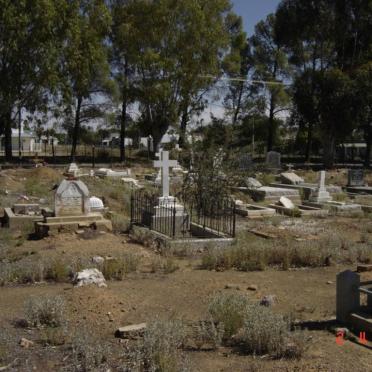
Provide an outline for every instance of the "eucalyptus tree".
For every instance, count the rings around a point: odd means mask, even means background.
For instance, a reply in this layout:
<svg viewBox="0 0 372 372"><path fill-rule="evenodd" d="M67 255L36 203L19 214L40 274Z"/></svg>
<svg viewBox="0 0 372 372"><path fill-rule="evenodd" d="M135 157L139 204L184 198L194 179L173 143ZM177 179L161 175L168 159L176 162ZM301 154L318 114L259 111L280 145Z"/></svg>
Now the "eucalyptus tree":
<svg viewBox="0 0 372 372"><path fill-rule="evenodd" d="M319 128L323 142L324 162L326 166L330 166L334 163L335 146L347 136L357 125L356 118L361 116L355 110L359 105L355 102L356 95L350 96L350 91L354 91L352 80L356 76L355 71L361 66L371 60L372 42L372 0L321 0L317 1L295 0L283 0L280 4L277 11L277 32L281 34L281 39L290 52L290 59L297 69L294 100L294 105L301 121L307 126L307 146L306 157L309 158L314 128ZM350 115L337 115L344 109L330 116L322 110L329 104L334 107L338 107L337 102L346 102L349 98L349 112L354 112L354 118L350 121ZM322 84L322 94L318 94L320 79L337 89L339 96Z"/></svg>
<svg viewBox="0 0 372 372"><path fill-rule="evenodd" d="M225 57L223 63L223 68L224 74L229 78L228 91L224 99L225 112L231 119L232 126L234 126L242 119L242 115L246 115L250 109L249 104L251 101L252 86L247 82L249 74L252 70L253 66L253 60L251 52L251 47L247 39L247 36L243 29L242 18L231 14L229 23L230 25L229 29L230 39L229 51Z"/></svg>
<svg viewBox="0 0 372 372"><path fill-rule="evenodd" d="M260 80L267 82L262 84L260 92L262 96L267 97L268 127L267 150L270 151L275 144L276 133L277 129L276 120L277 114L288 109L290 101L289 91L284 83L291 78L291 70L285 48L280 35L275 29L276 19L275 15L271 14L265 20L258 23L255 28L255 32L250 41L253 48L254 70L254 78Z"/></svg>
<svg viewBox="0 0 372 372"><path fill-rule="evenodd" d="M151 134L154 139L154 145L157 145L170 126L176 127L180 133L180 142L183 143L187 126L193 113L200 111L205 103L205 94L215 81L209 76L220 76L222 56L228 45L227 17L231 12L230 0L162 0L154 1L138 0L136 1L114 1L114 15L113 42L116 56L120 56L120 63L115 72L120 73L119 81L121 82L123 119L128 102L136 101L140 112L140 122L147 135Z"/></svg>
<svg viewBox="0 0 372 372"><path fill-rule="evenodd" d="M113 85L109 78L110 72L108 61L108 48L105 41L110 29L111 17L109 10L104 0L73 0L69 3L71 8L70 31L66 37L62 51L61 64L62 77L64 78L61 91L67 115L73 115L72 145L71 158L75 157L82 122L99 117L103 114L97 105L98 96L111 91Z"/></svg>
<svg viewBox="0 0 372 372"><path fill-rule="evenodd" d="M5 0L0 0L0 133L5 135L5 156L8 161L12 158L12 152L11 131L15 116L21 108L25 108L30 113L44 106L48 100L51 93L56 89L59 80L57 70L62 42L69 27L69 8L68 3L62 0L21 0L17 1Z"/></svg>

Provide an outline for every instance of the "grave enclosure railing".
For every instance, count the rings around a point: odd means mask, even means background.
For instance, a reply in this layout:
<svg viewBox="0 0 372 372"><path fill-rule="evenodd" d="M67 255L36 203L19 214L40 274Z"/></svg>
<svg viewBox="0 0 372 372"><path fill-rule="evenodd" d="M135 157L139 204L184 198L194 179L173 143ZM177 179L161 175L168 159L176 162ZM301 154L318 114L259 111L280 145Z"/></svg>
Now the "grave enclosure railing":
<svg viewBox="0 0 372 372"><path fill-rule="evenodd" d="M158 205L159 195L149 194L140 190L131 194L131 225L141 225L158 232L173 238L188 238L197 237L201 238L213 235L220 237L235 237L235 229L236 225L235 214L235 202L228 197L218 201L206 200L201 200L197 201L182 197L180 203L184 206L184 210L180 210L177 206L177 202L173 201L166 204L166 208Z"/></svg>

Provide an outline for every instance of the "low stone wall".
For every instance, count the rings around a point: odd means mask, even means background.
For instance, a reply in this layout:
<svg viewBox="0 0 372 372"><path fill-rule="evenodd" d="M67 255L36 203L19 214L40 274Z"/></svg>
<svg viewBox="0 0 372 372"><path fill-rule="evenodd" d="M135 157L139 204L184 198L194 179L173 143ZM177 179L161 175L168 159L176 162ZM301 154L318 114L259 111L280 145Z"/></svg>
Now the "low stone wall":
<svg viewBox="0 0 372 372"><path fill-rule="evenodd" d="M212 248L228 248L236 242L236 238L221 237L217 236L217 232L213 233L213 229L205 233L205 238L195 237L190 237L183 239L173 239L167 236L153 230L151 230L146 227L133 225L132 227L132 231L135 235L150 234L154 241L158 241L164 250L180 256L190 256L202 253L207 249ZM192 228L200 234L201 234L201 227L195 224L191 224Z"/></svg>
<svg viewBox="0 0 372 372"><path fill-rule="evenodd" d="M2 228L3 227L7 227L13 229L20 228L18 229L27 228L32 228L35 222L38 222L43 220L43 216L37 215L30 216L30 215L15 215L11 208L4 208L4 216L1 221Z"/></svg>

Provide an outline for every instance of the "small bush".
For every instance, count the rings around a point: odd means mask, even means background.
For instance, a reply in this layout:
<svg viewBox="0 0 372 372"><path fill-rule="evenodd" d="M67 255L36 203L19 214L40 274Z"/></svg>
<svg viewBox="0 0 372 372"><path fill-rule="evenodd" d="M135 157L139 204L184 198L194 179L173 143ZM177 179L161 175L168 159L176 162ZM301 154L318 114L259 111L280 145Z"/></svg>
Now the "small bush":
<svg viewBox="0 0 372 372"><path fill-rule="evenodd" d="M200 321L194 331L193 340L198 350L201 350L202 348L206 348L214 350L220 346L224 332L224 328L222 322L217 325L212 321Z"/></svg>
<svg viewBox="0 0 372 372"><path fill-rule="evenodd" d="M165 321L157 320L150 324L146 330L144 335L143 344L141 350L141 358L144 369L149 371L170 372L175 372L184 370L185 368L180 351L180 349L184 344L187 334L182 322L174 320L169 320Z"/></svg>
<svg viewBox="0 0 372 372"><path fill-rule="evenodd" d="M60 296L49 296L47 297L32 297L26 301L24 310L26 319L28 323L36 327L43 326L53 327L57 327L61 326L65 324L65 303L64 299Z"/></svg>
<svg viewBox="0 0 372 372"><path fill-rule="evenodd" d="M107 363L112 355L112 351L109 344L96 340L95 335L90 333L87 329L78 329L74 335L71 347L72 355L72 366L74 371L96 371L101 370L105 371L110 369Z"/></svg>
<svg viewBox="0 0 372 372"><path fill-rule="evenodd" d="M137 270L140 261L138 256L133 254L126 254L121 257L108 260L105 260L102 266L102 272L106 280L123 280L126 275Z"/></svg>
<svg viewBox="0 0 372 372"><path fill-rule="evenodd" d="M114 214L111 219L113 227L113 231L115 232L122 233L126 233L129 231L130 227L130 220L128 217L118 214Z"/></svg>
<svg viewBox="0 0 372 372"><path fill-rule="evenodd" d="M70 271L68 266L62 261L58 259L53 261L52 261L50 265L46 270L45 277L46 280L49 280L57 282L67 282L70 276Z"/></svg>
<svg viewBox="0 0 372 372"><path fill-rule="evenodd" d="M208 310L214 322L218 324L222 324L224 329L223 338L224 340L228 340L232 336L237 333L239 329L243 326L244 316L244 312L249 303L248 299L245 296L237 294L226 294L222 293L224 294L219 294L214 297L209 304Z"/></svg>
<svg viewBox="0 0 372 372"><path fill-rule="evenodd" d="M44 346L60 346L65 344L67 337L67 330L63 327L52 327L54 328L49 327L42 330L40 335L39 342Z"/></svg>
<svg viewBox="0 0 372 372"><path fill-rule="evenodd" d="M151 272L154 273L161 272L165 274L170 274L178 270L180 268L179 267L173 258L169 257L164 260L164 259L158 256L156 256L151 262Z"/></svg>
<svg viewBox="0 0 372 372"><path fill-rule="evenodd" d="M289 336L289 323L279 315L274 314L270 308L264 307L257 304L251 304L245 308L241 339L247 352L261 355L262 354L270 354L278 357L284 355L288 334Z"/></svg>

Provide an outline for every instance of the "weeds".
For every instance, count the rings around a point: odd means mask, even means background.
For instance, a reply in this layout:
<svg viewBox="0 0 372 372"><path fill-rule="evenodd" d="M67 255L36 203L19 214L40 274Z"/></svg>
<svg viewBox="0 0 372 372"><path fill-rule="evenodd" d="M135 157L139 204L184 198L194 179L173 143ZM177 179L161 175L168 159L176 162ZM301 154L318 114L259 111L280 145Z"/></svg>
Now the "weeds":
<svg viewBox="0 0 372 372"><path fill-rule="evenodd" d="M138 256L133 254L126 254L121 257L108 260L104 260L103 266L98 268L101 269L104 276L106 280L123 280L126 275L132 272L137 271L138 267L140 261Z"/></svg>
<svg viewBox="0 0 372 372"><path fill-rule="evenodd" d="M232 336L237 333L239 329L243 326L244 316L243 316L245 308L248 306L248 300L245 296L237 294L223 294L225 293L214 296L209 304L208 310L214 322L218 324L222 324L224 329L223 336L223 340L228 340Z"/></svg>
<svg viewBox="0 0 372 372"><path fill-rule="evenodd" d="M151 262L151 273L154 273L161 272L165 274L170 274L178 270L180 268L179 267L174 259L170 257L164 259L158 256L156 256Z"/></svg>
<svg viewBox="0 0 372 372"><path fill-rule="evenodd" d="M237 245L228 250L216 249L208 249L206 253L202 256L201 268L209 270L223 271L233 268L240 271L256 271L263 270L269 266L279 266L286 270L292 267L317 267L328 266L332 257L332 262L352 264L358 262L365 263L372 262L372 253L367 244L357 244L345 239L339 234L330 234L318 240L298 242L288 240L274 242L254 239L250 236L243 235L239 237Z"/></svg>
<svg viewBox="0 0 372 372"><path fill-rule="evenodd" d="M141 349L141 359L145 370L164 372L175 372L185 370L185 365L180 350L184 343L187 335L186 330L182 322L175 320L166 320L168 321L157 320L150 324L149 325L145 332L143 342Z"/></svg>
<svg viewBox="0 0 372 372"><path fill-rule="evenodd" d="M126 233L129 231L130 227L130 219L127 217L120 214L113 214L112 218L111 219L113 227L113 231L119 233Z"/></svg>
<svg viewBox="0 0 372 372"><path fill-rule="evenodd" d="M32 297L25 302L24 308L25 318L29 324L35 327L45 326L50 327L59 327L65 324L65 303L64 299L60 296L50 296L46 297Z"/></svg>

